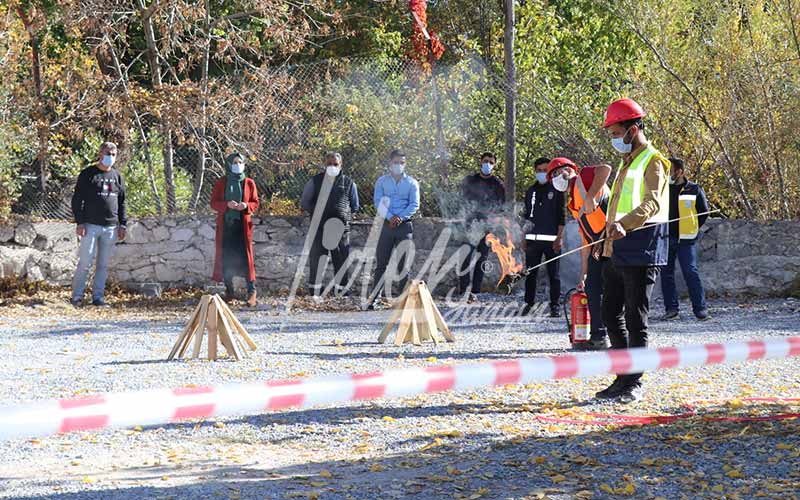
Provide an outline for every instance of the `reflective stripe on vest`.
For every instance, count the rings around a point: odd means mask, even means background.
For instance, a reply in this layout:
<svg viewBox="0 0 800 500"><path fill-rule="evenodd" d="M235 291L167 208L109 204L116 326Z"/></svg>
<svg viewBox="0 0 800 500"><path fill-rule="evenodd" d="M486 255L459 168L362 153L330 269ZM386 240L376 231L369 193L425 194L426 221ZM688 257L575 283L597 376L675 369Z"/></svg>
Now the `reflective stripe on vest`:
<svg viewBox="0 0 800 500"><path fill-rule="evenodd" d="M536 234L526 234L525 239L531 241L555 241L557 237L556 235Z"/></svg>
<svg viewBox="0 0 800 500"><path fill-rule="evenodd" d="M619 196L615 222L619 220L641 204L645 193L645 185L644 178L649 161L659 152L649 144L633 161L627 170ZM668 189L663 189L661 194L659 211L644 223L660 223L669 221L669 193ZM616 190L616 178L612 186L612 199ZM624 164L621 160L619 171L623 168Z"/></svg>
<svg viewBox="0 0 800 500"><path fill-rule="evenodd" d="M699 232L699 226L698 215L696 205L696 195L680 194L678 200L679 232L680 239L692 239L696 238Z"/></svg>

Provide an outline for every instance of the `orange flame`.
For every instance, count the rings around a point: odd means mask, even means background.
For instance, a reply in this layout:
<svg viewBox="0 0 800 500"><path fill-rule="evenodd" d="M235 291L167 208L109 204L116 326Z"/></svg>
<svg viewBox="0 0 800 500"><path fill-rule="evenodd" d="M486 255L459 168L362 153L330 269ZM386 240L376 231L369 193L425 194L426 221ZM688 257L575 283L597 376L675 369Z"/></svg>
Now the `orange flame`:
<svg viewBox="0 0 800 500"><path fill-rule="evenodd" d="M513 256L513 251L515 247L513 243L508 228L505 231L508 245L504 245L497 236L492 233L488 233L486 237L486 243L490 246L492 251L497 257L500 263L502 272L498 286L507 275L520 272L523 267L522 263L517 263Z"/></svg>

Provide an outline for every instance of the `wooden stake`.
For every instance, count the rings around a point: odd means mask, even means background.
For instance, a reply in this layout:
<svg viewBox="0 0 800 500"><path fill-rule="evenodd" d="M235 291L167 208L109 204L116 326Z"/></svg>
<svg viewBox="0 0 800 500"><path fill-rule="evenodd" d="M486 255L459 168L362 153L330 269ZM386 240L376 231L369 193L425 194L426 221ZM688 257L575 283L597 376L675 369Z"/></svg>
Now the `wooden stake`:
<svg viewBox="0 0 800 500"><path fill-rule="evenodd" d="M384 343L393 330L397 325L397 332L394 338L394 344L398 346L409 342L419 346L425 341L431 340L436 344L442 341L439 336L440 330L446 341L455 341L436 306L431 295L424 282L414 279L398 302L387 323L380 333L378 341Z"/></svg>
<svg viewBox="0 0 800 500"><path fill-rule="evenodd" d="M208 360L216 360L219 356L219 343L224 347L230 357L236 360L241 360L248 349L255 350L256 344L222 299L217 295L204 295L195 308L187 324L176 341L169 355L167 360L183 357L194 338L192 358L198 358L202 347L202 340L207 328L208 330Z"/></svg>
<svg viewBox="0 0 800 500"><path fill-rule="evenodd" d="M176 341L168 357L168 360L172 360L182 344L187 335L191 336L196 328L197 324L198 314L200 310L201 306L201 302L198 303L190 317L190 321L189 321L179 337Z"/></svg>
<svg viewBox="0 0 800 500"><path fill-rule="evenodd" d="M445 338L448 342L455 342L455 338L451 332L434 301L430 292L427 287L423 285L420 290L421 295L425 296L424 302L431 307L435 322Z"/></svg>

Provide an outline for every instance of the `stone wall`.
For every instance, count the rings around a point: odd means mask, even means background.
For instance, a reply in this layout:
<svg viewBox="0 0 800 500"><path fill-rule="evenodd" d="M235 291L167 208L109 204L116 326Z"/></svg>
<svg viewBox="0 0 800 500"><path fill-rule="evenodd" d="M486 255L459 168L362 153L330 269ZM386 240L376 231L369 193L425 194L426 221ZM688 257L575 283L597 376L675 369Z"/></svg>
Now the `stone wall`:
<svg viewBox="0 0 800 500"><path fill-rule="evenodd" d="M700 243L700 270L709 295L735 295L746 294L762 296L781 295L800 289L800 221L762 223L737 220L712 220L703 228L705 232ZM130 226L128 240L116 246L110 277L116 281L133 284L158 282L165 286L204 285L209 283L214 257L214 220L209 217L179 217L160 220L150 218L133 221ZM0 224L0 276L17 276L63 284L70 282L77 258L77 241L72 224L61 222L35 222L17 220ZM255 220L254 237L257 272L260 290L273 292L290 289L300 261L309 219L301 217L266 217ZM440 219L414 220L415 236L414 275L425 269L423 279L439 284L438 291L444 292L455 283L455 272L445 264L461 246L458 236L448 238L445 229L455 227ZM574 286L579 268L577 253L561 260L563 291ZM354 223L351 240L354 250L362 251L370 233L372 222ZM491 288L497 281L500 271L496 258L491 257L484 288ZM567 248L575 248L579 240L574 222L567 227ZM355 274L363 281L370 276L362 271ZM431 270L440 274L439 279L431 279ZM684 281L678 278L679 286L685 291ZM435 248L438 239L446 243ZM515 257L523 259L518 250Z"/></svg>

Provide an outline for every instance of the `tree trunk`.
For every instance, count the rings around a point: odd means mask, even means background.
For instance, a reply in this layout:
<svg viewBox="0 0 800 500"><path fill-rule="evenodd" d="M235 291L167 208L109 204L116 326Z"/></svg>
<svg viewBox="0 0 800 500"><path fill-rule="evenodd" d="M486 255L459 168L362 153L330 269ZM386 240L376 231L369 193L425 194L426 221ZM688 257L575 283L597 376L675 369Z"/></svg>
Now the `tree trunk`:
<svg viewBox="0 0 800 500"><path fill-rule="evenodd" d="M39 180L42 193L46 192L49 166L49 158L48 154L49 144L49 126L47 118L47 110L43 94L43 86L41 76L40 43L38 34L34 28L31 20L21 6L17 7L16 11L28 34L31 48L32 68L32 75L34 83L34 89L36 100L36 123L37 135L39 143L37 151L36 162L39 172Z"/></svg>
<svg viewBox="0 0 800 500"><path fill-rule="evenodd" d="M506 200L513 205L516 200L516 99L517 95L516 88L516 72L514 54L515 16L514 15L514 0L506 0L505 31L504 45L506 77L506 87L505 108L506 120L505 133L506 139L505 164L505 176Z"/></svg>
<svg viewBox="0 0 800 500"><path fill-rule="evenodd" d="M152 20L152 16L155 10L156 2L146 8L144 0L139 0L140 11L147 47L147 58L154 88L158 91L162 91L162 76L155 39L155 35ZM162 149L165 186L167 201L167 214L176 213L176 198L173 169L173 155L172 132L168 118L162 115L161 120Z"/></svg>
<svg viewBox="0 0 800 500"><path fill-rule="evenodd" d="M145 147L144 153L148 171L148 177L156 209L156 212L159 217L163 217L163 209L160 195L158 191L154 173L153 162L150 152L151 151L149 138L145 130L138 112L135 107L130 97L127 75L123 70L115 49L111 40L106 37L116 70L131 107L138 130Z"/></svg>
<svg viewBox="0 0 800 500"><path fill-rule="evenodd" d="M205 8L205 26L206 34L204 45L203 56L201 66L201 127L197 138L199 143L199 155L197 167L194 178L194 186L191 201L191 209L196 212L199 201L204 181L208 151L206 139L207 129L208 79L211 39L210 6L209 0L205 0L204 4Z"/></svg>

